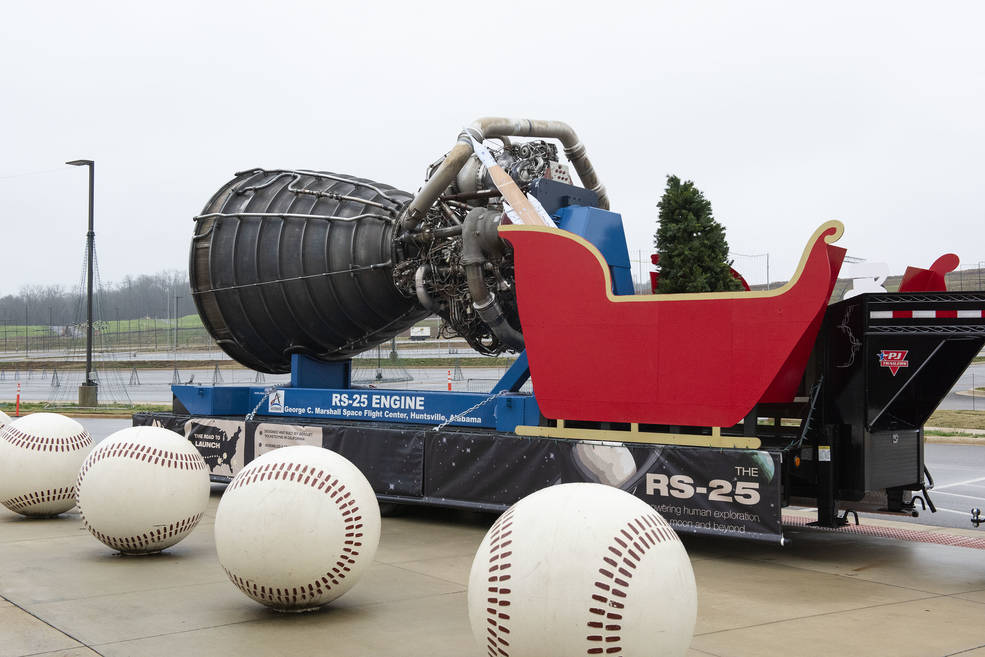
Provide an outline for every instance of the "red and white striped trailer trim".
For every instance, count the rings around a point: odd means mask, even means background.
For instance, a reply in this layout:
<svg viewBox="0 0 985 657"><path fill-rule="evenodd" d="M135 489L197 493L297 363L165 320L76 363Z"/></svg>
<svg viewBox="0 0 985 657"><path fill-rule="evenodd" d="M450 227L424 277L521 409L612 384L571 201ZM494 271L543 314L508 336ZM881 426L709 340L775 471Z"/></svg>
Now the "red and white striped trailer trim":
<svg viewBox="0 0 985 657"><path fill-rule="evenodd" d="M981 318L985 317L985 310L980 309L968 310L955 310L900 310L870 311L870 319L922 319L961 318Z"/></svg>

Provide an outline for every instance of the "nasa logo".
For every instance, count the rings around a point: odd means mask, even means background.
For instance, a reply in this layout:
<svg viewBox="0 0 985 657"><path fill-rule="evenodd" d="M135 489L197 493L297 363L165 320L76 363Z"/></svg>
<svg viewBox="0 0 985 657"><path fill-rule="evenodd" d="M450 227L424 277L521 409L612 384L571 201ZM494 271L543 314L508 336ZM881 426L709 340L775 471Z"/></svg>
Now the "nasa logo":
<svg viewBox="0 0 985 657"><path fill-rule="evenodd" d="M895 376L900 368L907 368L909 365L906 356L909 350L883 350L878 353L879 363L881 367L889 368L892 375Z"/></svg>
<svg viewBox="0 0 985 657"><path fill-rule="evenodd" d="M283 390L275 390L269 395L268 408L268 413L284 413L284 407L285 403Z"/></svg>

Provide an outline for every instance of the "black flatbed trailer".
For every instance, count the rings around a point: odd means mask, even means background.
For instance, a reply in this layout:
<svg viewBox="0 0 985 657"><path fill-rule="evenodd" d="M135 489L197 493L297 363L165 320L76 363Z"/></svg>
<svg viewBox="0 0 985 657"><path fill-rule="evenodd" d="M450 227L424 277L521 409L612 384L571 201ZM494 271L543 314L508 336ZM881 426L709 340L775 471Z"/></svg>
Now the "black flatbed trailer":
<svg viewBox="0 0 985 657"><path fill-rule="evenodd" d="M918 491L929 501L927 471L924 462L924 425L985 344L985 292L928 292L924 293L868 293L829 306L806 378L819 388L818 400L803 441L790 450L800 449L801 467L791 470L785 497L804 496L816 499L819 524L830 527L845 523L837 514L839 508L865 508L867 498L884 496L885 505L871 510L916 514L911 494Z"/></svg>
<svg viewBox="0 0 985 657"><path fill-rule="evenodd" d="M239 469L266 450L290 444L315 444L339 452L363 470L382 502L501 511L533 491L564 481L598 481L623 488L654 506L678 531L783 542L781 508L798 502L818 506L818 525L835 528L846 521L838 512L856 509L916 515L913 494L929 499L923 452L923 425L985 344L985 292L868 293L829 305L797 398L789 404L759 404L740 425L726 428L656 426L650 431L690 438L715 435L758 438L759 448L702 447L615 441L621 426L581 423L583 429L604 431L605 441L524 436L479 428L270 416L195 416L180 412L135 414L133 424L159 424L187 436L205 456L215 481L229 481Z"/></svg>

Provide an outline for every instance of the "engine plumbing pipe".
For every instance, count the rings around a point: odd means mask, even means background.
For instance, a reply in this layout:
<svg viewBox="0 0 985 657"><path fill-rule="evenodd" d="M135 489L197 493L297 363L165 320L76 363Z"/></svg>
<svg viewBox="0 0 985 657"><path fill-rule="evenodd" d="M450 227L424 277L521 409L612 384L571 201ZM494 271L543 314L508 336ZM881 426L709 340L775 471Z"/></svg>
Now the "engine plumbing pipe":
<svg viewBox="0 0 985 657"><path fill-rule="evenodd" d="M469 291L473 301L473 307L481 319L504 344L513 349L520 350L524 349L524 340L522 334L511 326L506 319L494 295L485 283L483 270L487 260L483 247L485 241L498 242L498 237L493 239L495 232L490 231L491 224L483 221L483 217L490 219L498 218L499 213L481 208L476 208L467 215L464 224L461 264L465 269ZM499 244L492 244L489 248L494 249Z"/></svg>
<svg viewBox="0 0 985 657"><path fill-rule="evenodd" d="M565 154L571 162L584 186L598 194L599 208L608 209L609 205L605 187L601 184L587 155L586 149L570 126L560 121L513 119L498 117L485 117L476 120L464 131L460 133L457 142L402 214L400 222L404 231L415 232L428 210L448 187L473 153L470 135L481 143L484 139L516 136L558 139L564 147Z"/></svg>
<svg viewBox="0 0 985 657"><path fill-rule="evenodd" d="M421 265L415 272L415 288L417 297L422 306L433 313L437 313L441 311L440 304L434 300L426 290L425 282L425 278L430 269L430 265Z"/></svg>

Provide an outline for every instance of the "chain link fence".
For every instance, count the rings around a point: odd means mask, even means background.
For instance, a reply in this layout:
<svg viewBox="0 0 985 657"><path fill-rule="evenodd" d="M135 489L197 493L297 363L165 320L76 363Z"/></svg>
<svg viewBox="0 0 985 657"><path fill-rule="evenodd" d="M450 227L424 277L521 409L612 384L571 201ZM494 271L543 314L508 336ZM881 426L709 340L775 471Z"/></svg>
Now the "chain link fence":
<svg viewBox="0 0 985 657"><path fill-rule="evenodd" d="M198 351L216 349L214 342L203 326L183 327L166 326L162 319L155 324L143 319L140 323L130 321L94 323L93 350L119 352L176 351ZM85 326L27 326L11 326L5 325L0 328L0 350L10 358L19 354L28 358L39 353L72 354L85 350L86 336Z"/></svg>

